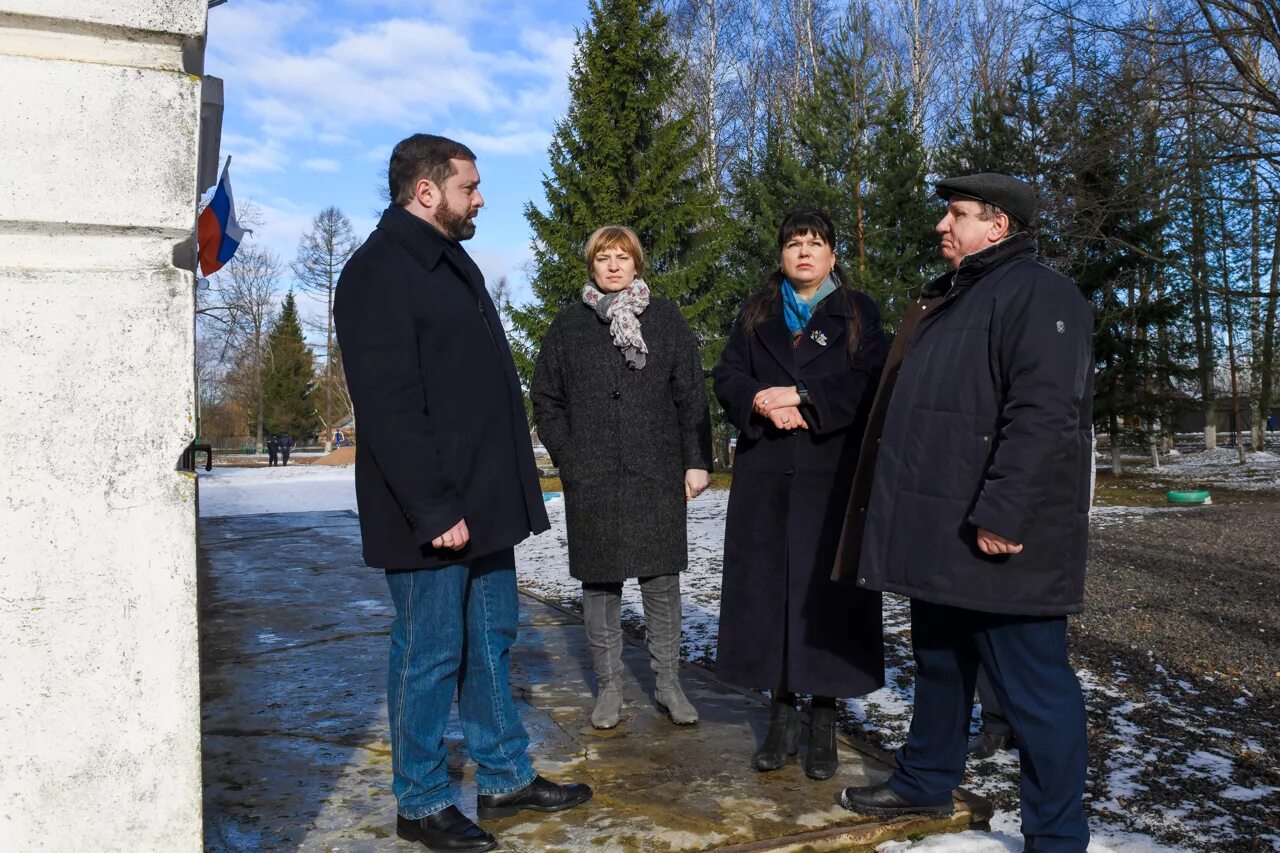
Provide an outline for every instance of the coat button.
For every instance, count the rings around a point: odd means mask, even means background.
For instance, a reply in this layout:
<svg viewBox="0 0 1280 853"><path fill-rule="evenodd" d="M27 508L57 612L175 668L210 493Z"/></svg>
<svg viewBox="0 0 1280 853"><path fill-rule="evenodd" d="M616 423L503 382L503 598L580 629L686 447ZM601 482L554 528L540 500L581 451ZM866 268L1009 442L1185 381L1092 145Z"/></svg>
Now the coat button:
<svg viewBox="0 0 1280 853"><path fill-rule="evenodd" d="M866 584L866 578L864 577L860 577L858 582L861 586Z"/></svg>
<svg viewBox="0 0 1280 853"><path fill-rule="evenodd" d="M620 398L620 391L617 389L613 389L611 397L616 400Z"/></svg>
<svg viewBox="0 0 1280 853"><path fill-rule="evenodd" d="M865 513L866 509L865 507L859 507L857 512L861 514Z"/></svg>

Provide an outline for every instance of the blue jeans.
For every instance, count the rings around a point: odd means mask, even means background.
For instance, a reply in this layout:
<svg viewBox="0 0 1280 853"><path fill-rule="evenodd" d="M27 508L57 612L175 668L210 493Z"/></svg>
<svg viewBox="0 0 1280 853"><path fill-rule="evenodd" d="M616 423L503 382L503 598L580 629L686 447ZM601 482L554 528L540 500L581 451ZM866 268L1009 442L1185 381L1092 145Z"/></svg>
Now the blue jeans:
<svg viewBox="0 0 1280 853"><path fill-rule="evenodd" d="M464 563L433 569L386 571L386 576L397 613L392 624L388 679L388 706L393 764L393 788L400 815L413 820L441 811L456 802L450 786L443 739L456 691L461 725L470 756L478 763L476 778L480 794L501 794L520 790L536 778L527 755L528 737L512 698L509 682L509 653L516 637L519 608L512 548Z"/></svg>
<svg viewBox="0 0 1280 853"><path fill-rule="evenodd" d="M1020 790L1022 827L1027 849L1049 853L1083 853L1088 847L1089 833L1083 801L1087 764L1085 708L1079 682L1067 659L1067 617L1040 617L991 614L911 600L912 643L917 668L914 711L906 745L897 751L899 768L888 781L894 792L919 805L941 805L950 801L952 790L960 785L965 769L967 736L978 666L985 668L997 700L1017 739L1021 770Z"/></svg>

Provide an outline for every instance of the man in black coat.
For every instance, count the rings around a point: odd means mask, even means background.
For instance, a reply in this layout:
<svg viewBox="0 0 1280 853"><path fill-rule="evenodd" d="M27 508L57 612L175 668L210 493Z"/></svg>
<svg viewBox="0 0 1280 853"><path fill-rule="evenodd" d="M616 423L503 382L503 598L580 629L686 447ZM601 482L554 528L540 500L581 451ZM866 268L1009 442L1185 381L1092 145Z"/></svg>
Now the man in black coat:
<svg viewBox="0 0 1280 853"><path fill-rule="evenodd" d="M278 455L280 448L280 442L277 434L272 433L267 437L266 446L269 458L269 467L273 467L277 465Z"/></svg>
<svg viewBox="0 0 1280 853"><path fill-rule="evenodd" d="M952 813L952 791L962 780L976 671L982 663L1015 734L1020 751L1022 824L1027 851L1086 851L1089 834L1082 800L1087 752L1083 699L1066 648L1067 615L1082 610L1092 456L1092 315L1075 283L1036 261L1034 241L1025 231L1035 216L1035 195L1030 185L1005 175L983 174L941 181L936 190L949 206L937 229L952 271L926 285L920 298L931 305L914 330L896 375L878 452L856 580L862 587L910 595L916 676L915 709L907 743L898 753L899 768L886 783L845 789L840 803L853 811L880 816Z"/></svg>
<svg viewBox="0 0 1280 853"><path fill-rule="evenodd" d="M279 447L282 465L287 466L293 445L293 440L291 434L286 431L280 434L279 439Z"/></svg>
<svg viewBox="0 0 1280 853"><path fill-rule="evenodd" d="M443 739L455 693L469 754L477 762L478 812L481 819L508 816L521 809L555 811L586 802L592 791L582 784L557 785L535 774L527 755L528 737L512 699L508 676L509 651L516 638L518 607L513 546L548 527L520 388L503 329L479 269L459 243L475 234L474 218L483 204L474 154L465 145L420 133L398 143L391 156L388 184L393 202L373 232L345 266L335 293L334 319L361 436L356 453L356 487L365 562L385 571L397 614L391 628L388 703L399 836L439 850L489 850L497 841L458 810L450 782Z"/></svg>

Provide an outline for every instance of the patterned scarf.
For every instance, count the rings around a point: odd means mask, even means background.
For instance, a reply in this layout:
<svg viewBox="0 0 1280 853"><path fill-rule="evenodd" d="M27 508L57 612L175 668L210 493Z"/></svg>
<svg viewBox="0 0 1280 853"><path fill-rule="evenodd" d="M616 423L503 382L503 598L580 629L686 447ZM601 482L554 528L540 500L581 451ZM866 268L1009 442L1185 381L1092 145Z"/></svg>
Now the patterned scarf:
<svg viewBox="0 0 1280 853"><path fill-rule="evenodd" d="M781 286L784 319L792 336L801 334L811 319L813 311L823 299L835 291L836 285L829 274L808 300L801 298L788 280L784 279Z"/></svg>
<svg viewBox="0 0 1280 853"><path fill-rule="evenodd" d="M637 277L626 290L605 294L590 281L583 288L582 299L585 304L593 309L601 321L609 323L614 345L621 348L628 367L638 370L643 369L646 363L647 346L641 334L639 315L645 311L649 304L650 292L643 279Z"/></svg>

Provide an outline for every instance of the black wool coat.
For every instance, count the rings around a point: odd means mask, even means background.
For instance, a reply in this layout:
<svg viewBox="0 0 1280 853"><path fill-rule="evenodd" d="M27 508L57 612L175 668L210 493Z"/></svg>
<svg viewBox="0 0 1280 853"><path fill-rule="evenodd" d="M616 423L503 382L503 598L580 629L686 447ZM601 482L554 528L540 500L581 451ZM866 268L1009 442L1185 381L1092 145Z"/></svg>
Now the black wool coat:
<svg viewBox="0 0 1280 853"><path fill-rule="evenodd" d="M697 341L674 303L655 296L639 318L648 353L644 369L629 369L606 324L585 304L572 305L559 312L543 340L530 390L538 436L559 468L565 494L570 574L583 582L611 582L676 573L687 567L686 507L683 473L688 469L712 469L710 414Z"/></svg>
<svg viewBox="0 0 1280 853"><path fill-rule="evenodd" d="M505 335L480 271L460 244L396 205L386 209L376 229L345 265L335 292L334 321L361 436L356 448L356 487L365 562L386 569L433 568L496 553L548 528L521 390ZM471 544L460 551L433 549L429 543L463 518L468 524Z"/></svg>
<svg viewBox="0 0 1280 853"><path fill-rule="evenodd" d="M887 349L878 309L869 296L840 289L818 304L797 348L779 310L748 332L738 320L714 373L714 389L738 435L726 529L717 664L717 677L744 686L776 688L827 696L860 696L884 686L884 670L880 594L829 579L840 536L861 438ZM765 387L794 385L803 380L813 402L802 408L809 430L781 431L751 410L755 394ZM848 350L849 317L857 317L860 341L852 358Z"/></svg>
<svg viewBox="0 0 1280 853"><path fill-rule="evenodd" d="M1071 280L1036 261L1033 239L1017 236L964 259L960 267L926 286L925 295L947 294L916 326L894 387L879 448L858 569L858 584L935 603L994 613L1049 616L1082 610L1092 458L1092 316L1089 304ZM1018 555L986 556L976 548L976 529L984 528L1025 546Z"/></svg>

